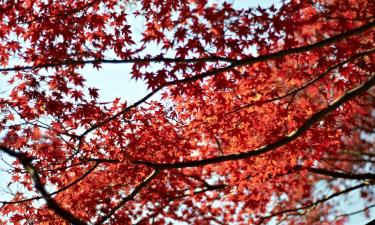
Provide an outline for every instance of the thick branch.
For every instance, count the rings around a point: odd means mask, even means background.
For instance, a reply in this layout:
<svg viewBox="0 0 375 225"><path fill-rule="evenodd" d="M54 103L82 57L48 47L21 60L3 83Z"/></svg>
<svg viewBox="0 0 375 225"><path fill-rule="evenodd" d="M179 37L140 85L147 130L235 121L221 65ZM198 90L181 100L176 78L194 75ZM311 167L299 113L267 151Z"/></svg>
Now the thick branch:
<svg viewBox="0 0 375 225"><path fill-rule="evenodd" d="M371 88L375 83L375 76L372 76L368 81L357 87L352 89L336 99L330 104L325 108L317 112L307 119L301 127L288 135L270 144L251 150L244 152L225 155L206 159L171 163L157 163L146 161L135 161L134 164L140 164L149 166L161 170L176 168L196 167L201 166L229 161L244 159L249 157L256 156L260 155L273 150L277 148L285 145L296 139L306 132L309 129L317 122L321 120L328 114L332 112L346 102L350 100Z"/></svg>
<svg viewBox="0 0 375 225"><path fill-rule="evenodd" d="M189 59L179 58L167 58L163 57L147 58L122 59L105 59L83 60L67 60L62 62L52 63L48 63L31 66L18 66L6 68L0 68L0 72L12 72L17 71L37 69L50 68L62 66L80 65L97 64L119 64L142 63L191 63L214 62L237 62L237 60L223 57L211 56L212 57L200 58L193 58Z"/></svg>
<svg viewBox="0 0 375 225"><path fill-rule="evenodd" d="M48 194L50 195L48 196L52 196L64 191L75 185L81 181L86 177L93 171L94 171L99 164L99 162L96 162L94 165L81 176L77 179L65 186L58 190ZM35 197L29 198L16 201L10 201L8 202L4 201L0 203L4 204L16 204L30 201L37 200L43 198L43 196L37 196ZM38 172L37 170L36 172Z"/></svg>
<svg viewBox="0 0 375 225"><path fill-rule="evenodd" d="M251 107L252 106L256 104L256 105L260 105L271 102L279 100L289 96L294 95L300 91L314 84L318 81L326 76L334 70L346 64L364 56L371 54L375 52L375 48L369 50L358 53L352 56L345 60L341 61L341 62L329 67L325 71L314 78L298 88L292 90L282 95L262 101L252 102L253 103L248 103L237 108L232 111L226 113L225 115L228 115L239 111L245 108Z"/></svg>
<svg viewBox="0 0 375 225"><path fill-rule="evenodd" d="M34 183L34 187L39 191L43 198L47 203L48 208L49 208L62 218L66 220L75 225L86 225L86 222L75 216L68 211L61 207L50 195L46 190L37 171L33 165L31 164L32 158L29 157L25 154L20 152L16 152L5 146L0 146L0 150L4 152L13 157L17 158L28 172L32 179Z"/></svg>
<svg viewBox="0 0 375 225"><path fill-rule="evenodd" d="M332 43L340 41L348 37L360 34L370 29L375 26L375 21L369 23L352 30L347 31L334 36L315 43L299 47L291 48L286 50L282 50L275 53L268 54L263 56L255 57L251 57L240 60L226 58L214 56L205 58L194 58L190 59L176 58L165 58L161 57L149 58L139 58L133 59L113 60L104 59L86 60L69 60L61 62L55 63L50 63L42 64L31 66L22 66L6 68L1 68L0 72L18 71L25 70L35 69L56 67L60 66L75 65L98 64L113 64L136 63L148 63L152 62L175 63L188 63L211 62L223 61L232 63L230 66L222 68L226 71L235 67L241 66L248 65L259 62L283 57L283 56L309 51L314 49L319 48ZM182 80L174 81L175 83L188 82L194 81L212 75L211 73L206 73L198 76L187 78Z"/></svg>
<svg viewBox="0 0 375 225"><path fill-rule="evenodd" d="M299 53L312 50L341 40L351 36L360 34L370 29L375 26L375 22L371 22L356 29L351 30L332 37L316 43L295 48L288 49L258 57L252 57L241 60L238 60L227 66L226 67L218 68L205 72L195 76L183 79L170 81L165 83L161 85L155 89L138 101L122 110L114 115L106 119L95 124L86 130L81 134L79 138L83 138L87 134L96 129L126 113L140 105L146 101L164 88L174 85L188 83L192 82L211 76L221 73L229 71L235 68L240 66L251 65L259 62L266 61L283 57L287 55ZM167 63L176 62L190 62L213 61L218 61L223 60L223 58L211 60L211 58L191 59L175 59L152 58L148 59L142 59L124 60L116 61L110 60L114 63L125 63L144 62L169 62ZM18 67L25 69L31 69L34 67ZM92 63L99 63L94 60L88 62ZM12 70L15 70L15 68L8 68ZM41 65L40 67L47 67ZM80 63L86 63L84 61ZM53 67L51 64L49 67ZM21 68L16 70L22 70ZM2 70L0 68L0 73Z"/></svg>
<svg viewBox="0 0 375 225"><path fill-rule="evenodd" d="M375 21L369 23L355 29L345 32L339 34L330 38L328 38L316 43L284 50L257 57L251 57L239 60L226 67L221 68L204 73L196 76L174 81L168 82L172 84L177 84L191 82L211 76L218 73L225 72L236 67L242 66L246 66L251 65L255 63L281 58L288 55L306 52L340 41L351 36L357 35L362 33L374 27L375 25Z"/></svg>

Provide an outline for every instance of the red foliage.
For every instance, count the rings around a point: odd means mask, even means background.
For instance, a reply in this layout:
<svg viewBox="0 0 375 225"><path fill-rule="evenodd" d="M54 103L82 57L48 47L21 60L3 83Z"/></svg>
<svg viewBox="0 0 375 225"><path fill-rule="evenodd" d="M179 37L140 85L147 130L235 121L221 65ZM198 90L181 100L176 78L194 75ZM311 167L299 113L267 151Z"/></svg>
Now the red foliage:
<svg viewBox="0 0 375 225"><path fill-rule="evenodd" d="M10 1L0 3L0 70L8 80L10 89L1 95L0 116L1 152L16 158L9 170L13 181L8 186L13 197L0 208L1 224L161 224L177 222L192 224L256 224L278 222L286 224L344 224L347 215L340 213L349 193L366 205L374 202L375 194L371 186L375 184L374 120L375 48L375 2L370 0L289 1L264 8L218 1L192 0L167 1L147 0L126 3L113 0L58 0ZM141 80L148 85L149 94L130 106L125 99L116 99L112 102L101 102L99 87L86 87L86 78L91 74L82 74L82 68L91 66L99 70L106 63L133 64L129 79ZM150 100L157 94L161 94L161 101Z"/></svg>

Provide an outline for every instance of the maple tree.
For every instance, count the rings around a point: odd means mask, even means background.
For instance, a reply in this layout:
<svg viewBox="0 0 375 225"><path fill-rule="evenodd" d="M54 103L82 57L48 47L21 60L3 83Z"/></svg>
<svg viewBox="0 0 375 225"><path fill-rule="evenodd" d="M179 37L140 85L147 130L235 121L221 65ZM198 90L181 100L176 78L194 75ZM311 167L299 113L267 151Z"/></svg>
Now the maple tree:
<svg viewBox="0 0 375 225"><path fill-rule="evenodd" d="M370 0L338 0L284 1L269 7L249 7L223 1L211 2L204 0L144 0L133 2L110 0L21 0L1 2L0 7L0 69L12 90L1 95L0 129L1 133L0 151L14 159L9 169L12 181L8 186L12 199L1 201L0 224L161 224L179 222L190 224L307 224L344 224L351 214L366 213L375 205L374 137L375 69L375 2ZM124 98L102 103L98 87L88 87L85 82L91 74L82 74L83 67L93 67L100 71L103 64L132 64L129 79L141 80L147 84L149 93L131 105ZM361 193L356 200L365 204L364 208L351 213L341 213L347 195L354 192ZM142 32L137 35L131 18L143 18ZM160 100L153 99L159 93Z"/></svg>

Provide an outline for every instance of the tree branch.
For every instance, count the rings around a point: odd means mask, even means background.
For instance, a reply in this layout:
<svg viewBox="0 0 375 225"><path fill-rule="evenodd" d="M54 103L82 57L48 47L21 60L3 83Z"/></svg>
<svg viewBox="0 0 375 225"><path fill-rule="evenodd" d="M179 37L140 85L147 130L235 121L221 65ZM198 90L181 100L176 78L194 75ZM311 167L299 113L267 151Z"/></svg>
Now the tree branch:
<svg viewBox="0 0 375 225"><path fill-rule="evenodd" d="M39 191L43 198L47 203L48 208L49 208L62 218L66 220L75 225L86 225L86 222L70 213L70 212L60 206L50 195L46 190L37 171L33 165L31 164L32 158L28 156L24 153L14 151L9 148L5 146L0 146L0 150L4 152L10 156L17 158L28 172L32 179L34 183L34 187Z"/></svg>
<svg viewBox="0 0 375 225"><path fill-rule="evenodd" d="M81 181L86 177L93 171L94 171L99 164L99 162L96 162L94 165L81 176L77 179L65 186L58 190L48 194L50 195L48 196L52 196L64 191L75 185ZM16 201L12 201L6 202L5 201L1 202L0 203L5 204L16 204L25 202L29 201L36 200L43 198L43 196L37 196L35 197L29 198ZM37 169L36 172L38 172Z"/></svg>
<svg viewBox="0 0 375 225"><path fill-rule="evenodd" d="M135 161L132 163L139 164L149 166L159 170L163 170L167 169L176 168L197 167L229 161L244 159L249 157L256 156L260 155L273 150L277 148L285 145L296 139L303 134L309 129L317 122L324 118L328 114L335 110L343 104L371 88L375 83L375 76L372 76L370 79L361 85L354 88L348 91L344 94L336 99L330 104L325 108L317 112L304 122L302 126L293 132L286 136L272 143L249 151L231 154L214 157L206 159L181 162L169 163L157 163L146 161Z"/></svg>
<svg viewBox="0 0 375 225"><path fill-rule="evenodd" d="M137 186L134 189L129 195L124 198L113 208L110 211L107 215L98 220L95 224L96 225L102 224L107 220L119 209L126 203L129 201L133 200L136 195L141 192L142 189L148 184L159 174L159 170L155 170L147 177Z"/></svg>
<svg viewBox="0 0 375 225"><path fill-rule="evenodd" d="M269 219L273 217L281 215L286 213L295 212L302 210L309 210L315 207L319 204L327 201L338 196L342 195L366 186L373 185L374 185L374 183L370 184L365 183L361 183L361 184L348 188L342 191L336 192L326 197L320 199L310 204L305 205L297 208L283 210L275 213L273 213L270 215L262 217L260 221L259 220L258 225L262 224L266 219Z"/></svg>
<svg viewBox="0 0 375 225"><path fill-rule="evenodd" d="M271 102L282 99L289 96L293 95L302 90L314 84L319 80L323 78L331 72L336 69L350 62L367 55L371 54L375 52L375 48L365 51L356 54L343 61L328 68L322 73L320 74L315 78L309 81L300 87L290 91L283 95L268 99L263 101L257 102L248 103L233 110L229 112L225 113L225 115L228 115L239 111L245 108L251 107L252 106L256 104L259 105Z"/></svg>
<svg viewBox="0 0 375 225"><path fill-rule="evenodd" d="M355 174L349 173L351 174L339 172L327 170L319 168L307 168L308 171L312 173L338 178L350 179L354 179L367 180L365 179L371 180L375 180L375 174L369 173Z"/></svg>
<svg viewBox="0 0 375 225"><path fill-rule="evenodd" d="M343 217L347 217L361 213L362 213L367 210L371 208L375 207L375 204L371 204L373 205L370 205L366 207L359 210L348 213L337 215L335 217L331 222L331 223L338 219L338 218Z"/></svg>
<svg viewBox="0 0 375 225"><path fill-rule="evenodd" d="M191 63L214 62L229 62L233 63L238 61L238 60L221 57L213 56L209 56L211 57L186 59L182 58L167 58L163 57L145 58L121 59L104 59L82 60L67 60L62 62L54 63L48 63L31 66L17 66L6 68L0 68L0 72L12 72L25 70L42 69L57 67L62 66L69 66L97 64L122 64L145 63Z"/></svg>
<svg viewBox="0 0 375 225"><path fill-rule="evenodd" d="M266 61L283 57L290 54L294 54L312 50L341 40L351 36L360 34L370 29L375 26L375 21L374 21L360 27L340 34L316 43L295 48L288 49L258 57L251 57L236 61L228 66L211 70L192 77L190 77L183 79L170 81L163 84L156 88L146 95L141 99L117 113L110 117L102 121L98 122L83 132L78 138L82 138L89 133L94 130L100 127L123 114L128 112L132 109L140 105L146 101L164 88L175 85L180 84L193 82L204 78L228 71L235 68L240 66L251 65L259 62ZM124 63L147 62L163 62L163 57L162 59L154 58L148 59L138 59L128 60L112 61L112 63ZM202 58L200 59L169 59L164 62L184 62L182 61L190 62L194 62L195 60L202 61L208 60L206 58ZM47 64L43 65L37 66L37 68L60 66L58 65ZM30 67L18 67L22 69L17 69L15 70L30 69L34 69L31 65ZM98 63L96 60L89 61L87 62L94 63ZM7 68L14 72L15 69L16 68ZM0 69L0 72L8 70ZM82 61L83 65L86 61ZM64 65L70 65L68 64L61 64ZM77 61L76 64L80 64ZM220 61L216 59L215 61Z"/></svg>
<svg viewBox="0 0 375 225"><path fill-rule="evenodd" d="M98 64L113 64L136 63L164 62L165 63L188 63L211 62L223 61L232 63L232 64L221 69L217 69L217 71L223 70L226 71L235 67L253 64L259 62L280 58L287 55L309 51L344 39L348 37L360 34L370 29L375 26L375 21L372 21L355 29L344 32L334 36L312 44L280 51L262 56L256 57L249 57L244 59L238 60L215 56L204 58L193 58L189 59L179 58L165 58L161 57L149 58L122 59L116 60L103 59L87 60L68 60L57 63L49 63L30 66L20 66L5 68L1 68L0 72L5 72L26 70L35 69L56 67L60 66L75 65ZM176 83L196 81L197 80L212 75L212 73L205 73L200 75L180 80L174 81Z"/></svg>

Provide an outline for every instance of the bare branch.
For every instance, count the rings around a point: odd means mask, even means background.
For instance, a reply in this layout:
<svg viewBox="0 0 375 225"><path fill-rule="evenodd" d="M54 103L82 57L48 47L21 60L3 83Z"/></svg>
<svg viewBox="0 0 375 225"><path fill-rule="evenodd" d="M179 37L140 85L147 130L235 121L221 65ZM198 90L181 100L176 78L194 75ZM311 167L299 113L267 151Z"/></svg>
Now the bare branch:
<svg viewBox="0 0 375 225"><path fill-rule="evenodd" d="M347 217L361 213L362 213L367 210L371 208L375 207L375 204L371 204L373 205L370 205L366 207L359 210L348 213L342 214L335 216L335 219L332 220L331 223L338 219L338 218L343 217Z"/></svg>
<svg viewBox="0 0 375 225"><path fill-rule="evenodd" d="M365 179L371 180L375 180L375 174L369 173L357 174L349 173L345 173L327 170L319 168L307 168L308 171L312 173L328 176L339 178L350 179L354 179L367 180Z"/></svg>
<svg viewBox="0 0 375 225"><path fill-rule="evenodd" d="M305 205L297 208L288 209L273 213L267 216L261 217L261 219L258 223L258 225L262 224L265 220L270 219L270 218L285 214L286 213L297 212L303 210L310 210L317 206L319 204L327 201L331 199L342 195L358 189L366 186L373 185L375 184L375 183L367 184L369 183L363 183L346 189L342 191L336 192L328 196L322 198L310 204Z"/></svg>

